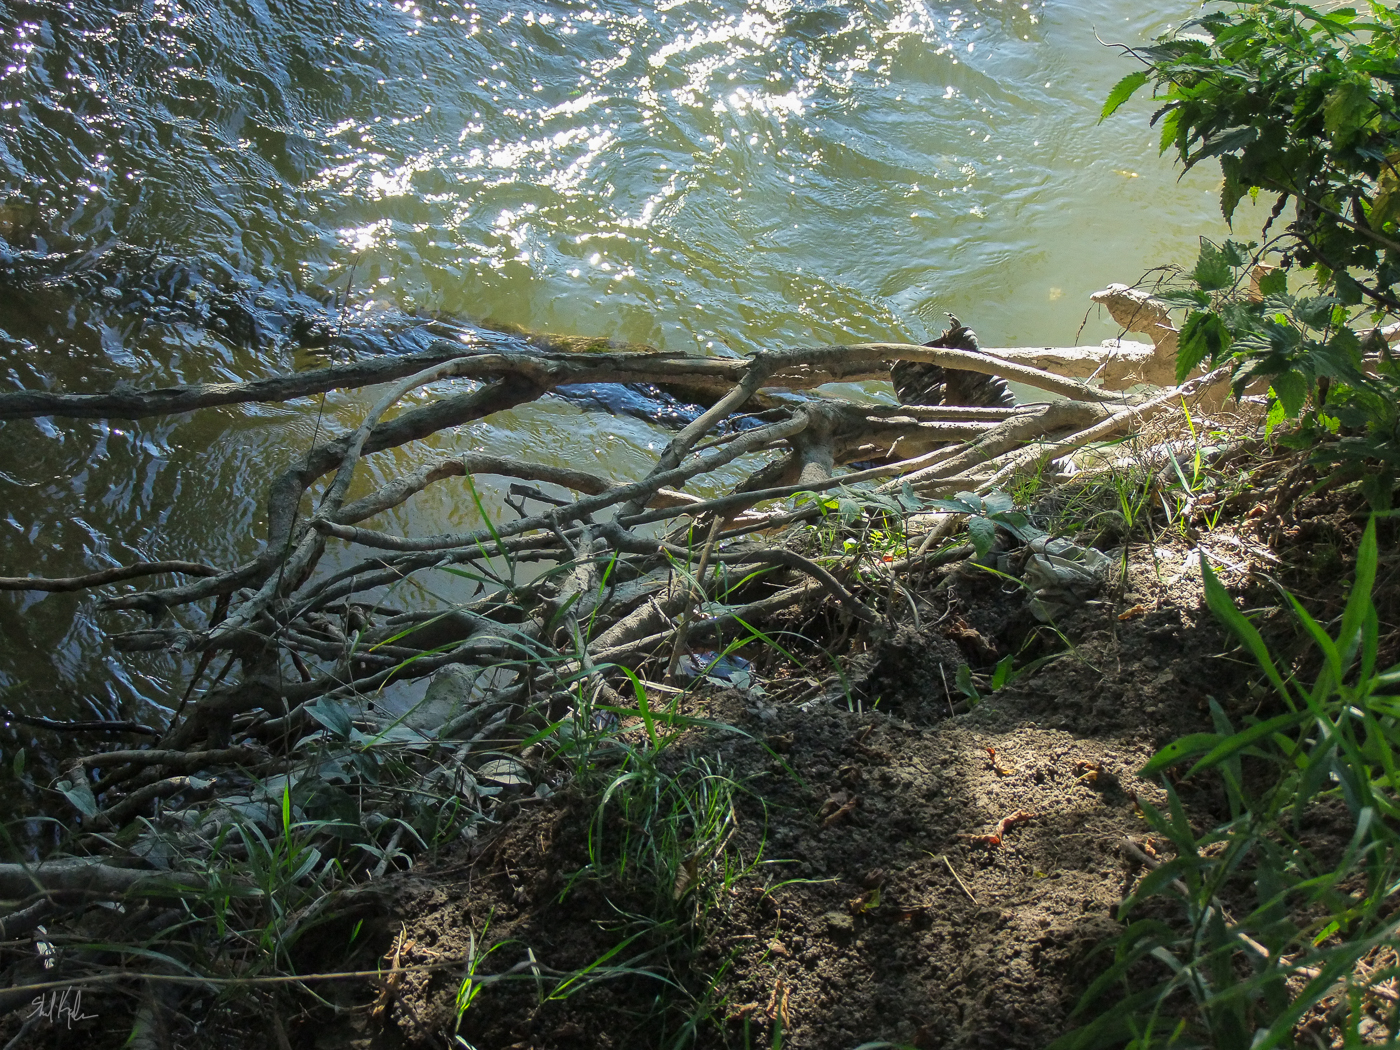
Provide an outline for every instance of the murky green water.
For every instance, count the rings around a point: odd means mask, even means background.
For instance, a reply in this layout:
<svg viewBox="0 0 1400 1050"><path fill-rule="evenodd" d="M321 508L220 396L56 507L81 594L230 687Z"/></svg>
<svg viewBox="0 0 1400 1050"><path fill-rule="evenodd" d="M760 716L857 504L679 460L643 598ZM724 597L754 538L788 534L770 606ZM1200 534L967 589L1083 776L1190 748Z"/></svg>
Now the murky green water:
<svg viewBox="0 0 1400 1050"><path fill-rule="evenodd" d="M1095 126L1107 88L1130 67L1094 39L1141 41L1197 7L1182 0L971 0L838 4L810 0L478 3L263 0L149 0L112 5L10 2L0 8L6 59L0 82L0 233L16 253L89 253L90 286L25 292L0 285L0 355L6 387L100 388L254 376L294 366L293 352L274 338L259 349L162 311L217 285L278 303L298 292L326 302L349 286L350 321L372 325L377 314L439 313L714 352L870 338L927 339L953 310L993 345L1096 341L1115 333L1085 297L1096 288L1193 255L1197 235L1219 232L1214 174L1181 180L1158 155L1143 110ZM351 424L364 400L346 395L315 404L233 409L131 425L65 421L0 423L0 574L65 575L144 558L200 556L219 565L251 551L266 479L310 444L316 429ZM119 659L102 646L90 598L0 595L0 683L20 708L142 713L141 702L168 703L177 664ZM437 439L438 446L489 447L634 474L665 435L644 423L549 401ZM433 532L468 515L446 485L389 524ZM205 283L110 286L101 268L119 255L128 270L184 264ZM371 476L402 466L408 452L373 457Z"/></svg>

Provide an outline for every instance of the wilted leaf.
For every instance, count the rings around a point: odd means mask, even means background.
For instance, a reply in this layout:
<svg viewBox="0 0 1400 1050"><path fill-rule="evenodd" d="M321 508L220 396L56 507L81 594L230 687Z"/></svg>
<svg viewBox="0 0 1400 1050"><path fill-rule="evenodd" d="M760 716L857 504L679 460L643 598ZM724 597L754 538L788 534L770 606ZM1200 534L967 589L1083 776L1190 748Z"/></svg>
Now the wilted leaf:
<svg viewBox="0 0 1400 1050"><path fill-rule="evenodd" d="M673 900L679 901L695 884L698 879L698 867L699 859L698 855L693 855L682 862L677 872L673 890Z"/></svg>
<svg viewBox="0 0 1400 1050"><path fill-rule="evenodd" d="M483 763L476 771L477 778L508 787L529 785L530 781L527 770L521 763L509 758L497 758Z"/></svg>

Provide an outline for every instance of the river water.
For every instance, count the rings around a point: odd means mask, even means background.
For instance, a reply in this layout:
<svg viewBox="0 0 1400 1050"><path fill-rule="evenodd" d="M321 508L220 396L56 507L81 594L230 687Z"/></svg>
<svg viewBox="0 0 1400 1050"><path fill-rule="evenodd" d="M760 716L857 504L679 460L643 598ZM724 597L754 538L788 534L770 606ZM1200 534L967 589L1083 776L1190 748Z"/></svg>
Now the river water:
<svg viewBox="0 0 1400 1050"><path fill-rule="evenodd" d="M217 319L218 295L238 294L274 316L301 303L367 329L409 314L475 319L715 353L878 338L926 340L953 310L991 345L1093 343L1116 333L1085 297L1110 281L1136 281L1149 267L1191 260L1199 234L1220 235L1215 172L1179 176L1157 153L1145 100L1101 126L1095 122L1110 85L1133 67L1096 39L1142 42L1198 8L1181 0L898 0L842 4L803 0L376 2L369 0L148 0L114 3L6 0L0 7L0 232L3 264L62 272L45 286L0 284L0 381L4 388L92 389L245 378L317 363L274 325L251 340ZM192 558L223 565L254 551L266 481L322 433L354 425L364 394L134 423L48 420L0 423L0 575L68 575L145 558ZM30 712L158 718L182 683L178 659L117 657L100 638L122 622L95 614L90 596L0 594L0 700ZM648 423L551 399L435 439L435 447L488 448L635 476L666 434ZM460 490L444 484L384 525L431 533L472 520ZM412 451L372 457L367 481L414 460Z"/></svg>

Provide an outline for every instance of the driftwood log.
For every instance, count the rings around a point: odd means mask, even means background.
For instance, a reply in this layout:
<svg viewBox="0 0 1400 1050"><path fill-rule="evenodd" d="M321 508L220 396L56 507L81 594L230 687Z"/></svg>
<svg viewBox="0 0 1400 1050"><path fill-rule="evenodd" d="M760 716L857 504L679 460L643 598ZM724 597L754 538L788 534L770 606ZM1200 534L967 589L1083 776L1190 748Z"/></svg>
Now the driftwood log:
<svg viewBox="0 0 1400 1050"><path fill-rule="evenodd" d="M788 528L826 513L820 498L793 506L780 502L799 493L863 493L875 515L897 494L931 497L988 489L1091 442L1119 435L1228 379L1224 370L1148 395L1127 397L1114 389L1163 380L1161 347L983 350L952 329L946 345L875 343L774 351L739 359L608 349L576 353L549 343L524 351L502 342L443 339L424 352L245 382L137 392L0 394L0 420L42 416L135 418L250 402L282 401L338 389L383 385L381 395L356 430L319 443L268 485L265 544L247 563L221 568L179 559L111 568L68 579L0 578L0 589L73 591L153 576L180 575L184 581L104 597L99 607L109 614L144 612L154 619L111 635L121 650L190 652L198 664L187 699L150 749L97 753L76 762L69 780L83 782L98 807L83 825L108 832L198 788L193 774L222 769L284 771L298 740L324 725L326 705L351 704L383 687L459 667L497 674L496 684L437 733L466 743L507 722L555 721L596 696L617 696L623 667L658 680L674 674L684 646L736 633L783 610L821 598L850 623L875 623L904 615L898 576L948 558L947 550L913 536L907 556L892 564L814 557L788 543ZM707 407L668 442L645 477L629 482L489 452L437 458L353 501L346 497L362 459L534 400L563 385L647 383L678 391ZM428 488L479 475L508 478L518 517L439 535L403 535L375 526L374 519ZM867 403L792 394L836 382L888 380L935 374L948 392L970 377L997 377L1045 392L1047 401L1013 406L997 386L984 405ZM140 881L124 869L88 866L0 870L0 894L76 888L112 891ZM392 586L429 570L450 570L476 580L476 594L464 603L414 612L393 607ZM316 571L329 543L358 552L358 560L334 573ZM719 492L714 472L736 462L748 469L746 482ZM434 397L388 418L404 395L427 386ZM167 614L178 606L190 609L175 626Z"/></svg>

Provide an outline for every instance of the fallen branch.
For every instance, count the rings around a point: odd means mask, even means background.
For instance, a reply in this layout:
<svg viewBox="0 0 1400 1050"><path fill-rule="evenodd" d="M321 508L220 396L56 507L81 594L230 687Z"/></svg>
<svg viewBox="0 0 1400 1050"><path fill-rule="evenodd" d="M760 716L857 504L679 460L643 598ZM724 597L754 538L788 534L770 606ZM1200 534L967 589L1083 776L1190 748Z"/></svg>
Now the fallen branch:
<svg viewBox="0 0 1400 1050"><path fill-rule="evenodd" d="M167 891L177 895L198 892L204 883L195 876L186 873L117 867L100 861L74 858L46 861L36 865L0 864L0 898L12 900L26 898L34 894L85 894L119 898L139 887L144 892Z"/></svg>
<svg viewBox="0 0 1400 1050"><path fill-rule="evenodd" d="M164 561L111 568L76 577L62 578L18 577L0 577L0 591L7 590L19 591L26 590L53 592L71 592L84 590L130 579L167 573L208 577L220 575L220 570L203 564L183 561Z"/></svg>

